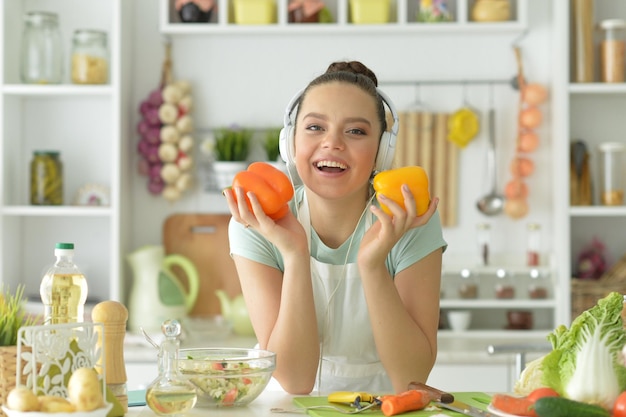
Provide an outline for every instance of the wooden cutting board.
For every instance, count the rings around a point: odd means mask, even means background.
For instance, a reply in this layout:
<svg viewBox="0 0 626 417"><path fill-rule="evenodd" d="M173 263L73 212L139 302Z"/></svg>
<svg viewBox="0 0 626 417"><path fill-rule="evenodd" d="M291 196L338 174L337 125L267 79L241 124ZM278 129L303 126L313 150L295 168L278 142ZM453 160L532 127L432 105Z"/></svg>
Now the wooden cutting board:
<svg viewBox="0 0 626 417"><path fill-rule="evenodd" d="M492 397L484 392L453 392L455 399L459 400L483 410L485 410ZM348 411L355 409L338 404L329 403L326 396L309 396L307 397L294 397L293 402L299 408L304 408L313 406L328 405L337 406L343 410ZM430 406L425 409L403 413L400 416L418 416L422 417L447 415L453 417L458 417L463 416L463 414L448 410L435 408ZM321 408L319 409L311 409L307 410L308 416L319 417L326 417L345 416L346 414L331 409ZM382 416L384 415L380 409L369 410L362 415L368 416Z"/></svg>
<svg viewBox="0 0 626 417"><path fill-rule="evenodd" d="M234 263L229 253L228 226L231 214L172 214L165 221L163 227L163 244L166 254L179 254L188 258L197 268L200 282L199 295L189 316L203 316L221 314L220 302L215 295L215 290L222 289L231 297L242 293ZM174 268L174 272L182 282L186 282L183 272Z"/></svg>

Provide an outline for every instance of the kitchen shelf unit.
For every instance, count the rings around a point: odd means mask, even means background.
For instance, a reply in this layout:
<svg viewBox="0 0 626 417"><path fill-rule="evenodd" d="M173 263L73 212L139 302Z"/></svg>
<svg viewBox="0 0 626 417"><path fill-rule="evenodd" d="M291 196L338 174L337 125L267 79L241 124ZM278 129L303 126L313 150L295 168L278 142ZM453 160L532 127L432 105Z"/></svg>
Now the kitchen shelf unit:
<svg viewBox="0 0 626 417"><path fill-rule="evenodd" d="M559 307L557 293L558 283L551 259L546 259L542 265L530 267L513 263L511 260L500 259L498 263L490 262L490 266L458 267L444 266L442 273L442 295L440 303L441 316L445 327L439 332L442 337L455 337L461 335L465 337L503 336L515 338L529 336L545 336L556 326ZM447 330L446 313L452 310L469 310L472 314L472 322L468 330L459 332ZM512 310L530 311L533 315L533 325L531 329L525 330L506 329L507 323L507 312ZM497 298L494 288L498 280L495 273L500 269L505 269L511 278L510 284L515 288L515 295L511 298ZM472 283L477 286L477 296L473 298L463 298L459 292L459 286L465 280L460 276L463 269L471 271ZM546 298L530 298L528 288L531 283L539 283L547 292ZM530 278L532 271L541 281L535 281ZM466 262L467 266L472 262Z"/></svg>
<svg viewBox="0 0 626 417"><path fill-rule="evenodd" d="M31 302L40 302L39 286L44 270L54 262L54 247L57 242L66 241L75 243L75 261L88 280L88 302L123 299L123 255L126 251L127 190L123 179L127 178L127 145L129 133L128 87L128 33L131 4L123 0L4 0L0 6L0 131L2 135L0 150L0 282L13 290L20 284L25 285L25 294ZM64 54L64 81L58 85L25 85L20 82L19 69L23 15L30 11L50 11L58 14ZM71 37L75 29L97 28L108 33L109 83L104 85L73 85L69 79ZM64 197L62 206L34 206L29 204L30 164L33 150L59 150L63 165ZM110 204L101 206L80 206L74 203L79 190L88 183L108 187Z"/></svg>
<svg viewBox="0 0 626 417"><path fill-rule="evenodd" d="M626 253L626 238L616 230L626 229L626 206L598 206L597 178L598 158L597 147L600 143L612 141L626 143L623 133L625 127L623 115L626 105L626 83L601 83L596 70L596 82L584 83L572 82L571 74L572 68L570 49L571 25L571 2L553 2L554 41L553 82L553 128L554 156L553 175L555 194L555 248L560 274L568 282L575 276L577 256L582 249L588 246L594 237L598 237L606 246L609 266ZM570 171L569 148L572 140L583 140L588 146L594 190L594 206L570 206ZM602 0L594 3L594 25L604 19L626 19L626 4L618 0ZM571 285L565 285L562 296L567 307L571 305ZM595 65L598 69L599 51L598 37L594 41ZM568 321L573 319L568 308Z"/></svg>
<svg viewBox="0 0 626 417"><path fill-rule="evenodd" d="M217 13L213 13L210 21L206 23L182 23L174 6L174 0L160 0L160 29L162 33L171 35L182 34L238 34L249 33L260 34L283 33L287 32L291 34L299 33L338 34L362 33L375 34L380 33L443 32L447 33L462 32L484 32L522 31L526 29L528 21L527 10L529 0L511 0L511 20L503 22L473 22L470 18L472 8L476 0L448 0L448 7L453 16L452 22L429 23L417 22L418 0L391 0L390 22L382 24L355 24L350 22L350 9L348 0L327 0L326 4L334 18L334 23L289 23L287 8L289 0L277 0L277 18L275 23L256 25L238 24L234 23L233 10L233 0L217 0Z"/></svg>

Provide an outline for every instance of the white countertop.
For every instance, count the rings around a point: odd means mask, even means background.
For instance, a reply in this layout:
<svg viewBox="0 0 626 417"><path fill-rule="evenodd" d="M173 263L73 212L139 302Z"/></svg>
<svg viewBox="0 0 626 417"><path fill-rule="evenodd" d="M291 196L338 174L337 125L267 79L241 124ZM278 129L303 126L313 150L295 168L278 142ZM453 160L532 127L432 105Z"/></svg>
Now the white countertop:
<svg viewBox="0 0 626 417"><path fill-rule="evenodd" d="M251 403L245 407L227 408L194 408L185 414L186 417L193 417L206 416L208 411L212 416L265 417L272 415L271 408L281 408L287 410L296 409L291 399L295 396L289 394L284 391L268 386L264 392ZM131 417L152 417L157 416L149 407L145 406L139 407L130 407L126 416ZM282 414L275 414L278 416Z"/></svg>

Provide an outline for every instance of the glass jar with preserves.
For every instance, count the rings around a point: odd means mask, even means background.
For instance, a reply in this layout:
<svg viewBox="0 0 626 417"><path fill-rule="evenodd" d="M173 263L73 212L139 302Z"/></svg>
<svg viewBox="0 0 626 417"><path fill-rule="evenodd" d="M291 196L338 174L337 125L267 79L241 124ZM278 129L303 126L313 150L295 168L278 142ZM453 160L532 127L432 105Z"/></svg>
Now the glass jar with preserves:
<svg viewBox="0 0 626 417"><path fill-rule="evenodd" d="M76 30L73 35L72 46L71 75L72 82L76 84L104 84L108 82L108 58L107 35L105 32L96 30Z"/></svg>
<svg viewBox="0 0 626 417"><path fill-rule="evenodd" d="M529 275L528 295L530 299L544 299L548 298L549 292L550 282L549 284L550 278L547 273L534 268L530 270Z"/></svg>
<svg viewBox="0 0 626 417"><path fill-rule="evenodd" d="M461 299L474 299L478 297L478 286L475 278L472 273L469 269L463 269L460 273L460 280L458 290L458 294Z"/></svg>
<svg viewBox="0 0 626 417"><path fill-rule="evenodd" d="M34 151L30 167L31 173L31 178L30 201L32 205L63 205L63 167L60 158L60 153L57 151Z"/></svg>
<svg viewBox="0 0 626 417"><path fill-rule="evenodd" d="M510 272L500 268L496 272L496 282L494 290L495 290L495 297L499 299L511 299L515 297L515 288L512 275Z"/></svg>
<svg viewBox="0 0 626 417"><path fill-rule="evenodd" d="M58 23L58 17L55 13L43 12L30 12L25 14L21 51L21 82L31 84L58 84L62 82L63 72L63 52L60 31Z"/></svg>

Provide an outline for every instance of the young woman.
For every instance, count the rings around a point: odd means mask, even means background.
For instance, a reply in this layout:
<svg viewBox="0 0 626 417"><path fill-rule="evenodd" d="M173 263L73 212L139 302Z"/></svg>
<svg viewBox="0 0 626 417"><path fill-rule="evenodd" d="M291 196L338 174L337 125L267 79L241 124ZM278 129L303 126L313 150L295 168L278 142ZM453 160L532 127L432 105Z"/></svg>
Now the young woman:
<svg viewBox="0 0 626 417"><path fill-rule="evenodd" d="M289 215L275 222L265 215L253 193L247 193L253 208L248 209L242 189L225 190L225 194L232 216L229 231L231 253L234 259L251 319L260 347L277 353L275 378L288 393L308 394L317 386L318 393L346 390L365 390L378 393L405 392L410 381L426 381L436 359L442 253L446 246L436 210L438 198L433 198L425 215L417 216L415 201L407 186L403 186L404 206L398 205L381 195L379 200L389 206L394 215L388 216L381 210L371 188L371 180L377 169L389 168L389 158L382 162L376 157L388 152L388 137L384 99L377 87L377 77L361 62L333 62L326 72L312 81L292 102L281 138L281 155L299 176Z"/></svg>

